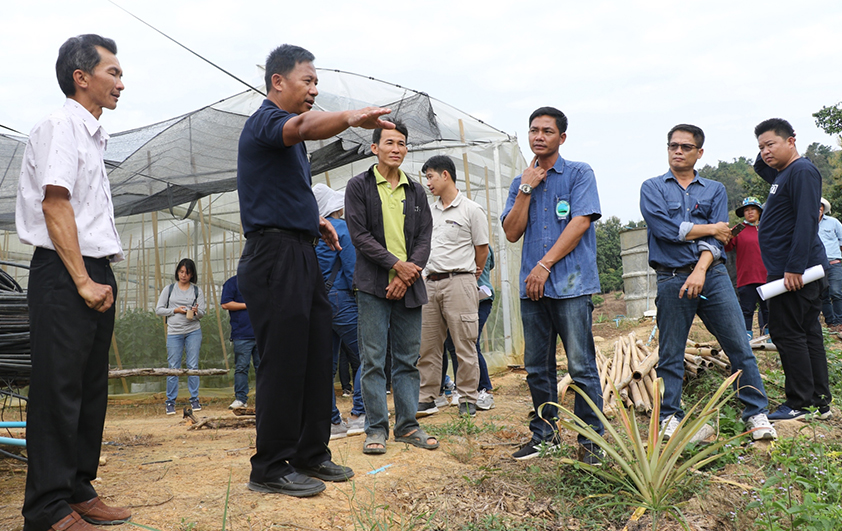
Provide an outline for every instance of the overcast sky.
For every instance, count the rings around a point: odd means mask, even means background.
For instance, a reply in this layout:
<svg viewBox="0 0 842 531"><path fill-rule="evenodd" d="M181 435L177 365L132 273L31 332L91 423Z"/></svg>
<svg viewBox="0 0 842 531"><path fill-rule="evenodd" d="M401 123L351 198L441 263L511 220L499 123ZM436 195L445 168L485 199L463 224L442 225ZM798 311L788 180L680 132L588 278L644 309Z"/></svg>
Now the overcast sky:
<svg viewBox="0 0 842 531"><path fill-rule="evenodd" d="M551 3L482 1L370 2L308 1L116 0L123 7L235 75L251 81L271 48L288 41L313 51L317 66L352 71L422 91L519 138L525 158L531 160L526 134L528 115L538 106L553 105L569 115L568 141L561 148L562 157L588 162L595 169L604 216L616 215L624 221L640 219L637 200L641 181L666 172L666 132L676 123L687 122L703 127L707 136L702 164L756 155L753 126L769 117L784 117L793 124L801 151L813 141L836 146L835 140L816 127L811 113L842 100L842 4L839 0L793 1L562 1ZM38 119L63 103L53 70L58 48L68 36L93 32L116 39L126 87L116 111L103 113L105 129L113 133L170 118L204 106L242 90L243 86L153 31L105 0L36 0L13 2L3 0L0 21L0 124L27 133Z"/></svg>

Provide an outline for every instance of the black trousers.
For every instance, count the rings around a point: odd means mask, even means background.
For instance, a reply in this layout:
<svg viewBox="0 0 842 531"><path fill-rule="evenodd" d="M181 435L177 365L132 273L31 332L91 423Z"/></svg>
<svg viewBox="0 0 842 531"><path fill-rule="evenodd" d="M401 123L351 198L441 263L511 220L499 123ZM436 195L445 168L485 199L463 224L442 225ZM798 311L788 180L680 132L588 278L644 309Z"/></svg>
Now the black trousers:
<svg viewBox="0 0 842 531"><path fill-rule="evenodd" d="M767 301L769 309L769 328L772 339L778 349L785 376L785 385L786 405L793 409L801 409L828 405L831 400L828 375L827 361L819 315L821 311L821 294L826 284L825 278L805 285L801 290L786 292ZM769 277L769 282L780 277Z"/></svg>
<svg viewBox="0 0 842 531"><path fill-rule="evenodd" d="M32 367L27 412L27 441L28 469L23 509L24 531L43 531L72 512L68 503L77 503L93 499L97 494L90 482L97 476L107 402L108 356L114 325L115 306L103 313L88 308L78 293L70 275L56 252L38 247L32 258L28 289ZM89 275L95 282L111 285L116 301L117 287L108 259L87 258L83 259Z"/></svg>
<svg viewBox="0 0 842 531"><path fill-rule="evenodd" d="M758 323L761 335L765 332L763 330L767 324L769 319L767 302L762 299L756 289L759 284L749 284L737 288L741 308L746 324L746 330L752 330L755 309L759 304L758 317Z"/></svg>
<svg viewBox="0 0 842 531"><path fill-rule="evenodd" d="M332 313L312 240L283 233L268 232L249 234L238 268L239 288L247 305L261 359L256 378L256 453L251 459L251 481L260 482L273 481L294 471L293 467L316 465L330 458L329 450L332 382Z"/></svg>

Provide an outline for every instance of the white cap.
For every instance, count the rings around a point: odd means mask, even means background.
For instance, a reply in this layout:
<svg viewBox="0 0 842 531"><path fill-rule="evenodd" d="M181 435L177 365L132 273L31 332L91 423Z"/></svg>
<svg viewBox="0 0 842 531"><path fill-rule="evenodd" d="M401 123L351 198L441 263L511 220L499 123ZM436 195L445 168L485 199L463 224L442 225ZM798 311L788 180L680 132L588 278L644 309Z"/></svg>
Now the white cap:
<svg viewBox="0 0 842 531"><path fill-rule="evenodd" d="M321 183L318 183L313 186L313 192L317 201L320 216L327 217L336 212L344 208L344 193L338 192Z"/></svg>
<svg viewBox="0 0 842 531"><path fill-rule="evenodd" d="M822 197L820 200L821 203L824 207L824 214L830 214L831 212L831 206L829 202L829 201Z"/></svg>

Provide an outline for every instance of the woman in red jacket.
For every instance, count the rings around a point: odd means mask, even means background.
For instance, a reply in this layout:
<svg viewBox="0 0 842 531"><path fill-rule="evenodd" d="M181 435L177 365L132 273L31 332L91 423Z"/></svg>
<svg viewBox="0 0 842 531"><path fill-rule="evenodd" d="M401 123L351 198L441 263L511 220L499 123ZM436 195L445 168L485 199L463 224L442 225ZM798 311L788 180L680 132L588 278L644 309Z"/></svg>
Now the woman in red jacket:
<svg viewBox="0 0 842 531"><path fill-rule="evenodd" d="M760 311L758 317L758 323L762 334L768 322L768 309L765 301L760 298L756 288L766 282L767 273L762 261L758 238L757 226L762 212L762 205L756 197L748 197L743 200L743 204L734 211L738 217L744 217L743 228L725 247L726 252L736 249L737 290L746 325L746 331L749 338L753 338L752 325L755 308L759 302Z"/></svg>

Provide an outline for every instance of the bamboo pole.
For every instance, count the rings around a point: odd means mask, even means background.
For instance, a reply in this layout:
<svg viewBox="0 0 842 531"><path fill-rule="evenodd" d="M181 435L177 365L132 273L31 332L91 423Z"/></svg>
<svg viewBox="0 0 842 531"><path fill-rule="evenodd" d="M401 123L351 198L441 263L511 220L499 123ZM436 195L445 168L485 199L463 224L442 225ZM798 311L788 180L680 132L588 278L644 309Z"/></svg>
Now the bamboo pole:
<svg viewBox="0 0 842 531"><path fill-rule="evenodd" d="M208 281L211 288L220 342L222 349L224 362L226 369L230 369L224 335L221 320L221 313L216 305L217 297L215 284L213 281L213 275L210 260L210 222L212 214L211 209L211 201L209 197L208 225L206 229L200 199L198 204L199 208L202 231L203 241L205 249L205 262L207 269L207 275Z"/></svg>
<svg viewBox="0 0 842 531"><path fill-rule="evenodd" d="M112 336L111 340L113 349L114 349L116 362L119 370L123 369L121 360L114 332L112 332ZM121 381L123 389L125 394L128 394L129 392L128 386L125 377L121 377Z"/></svg>
<svg viewBox="0 0 842 531"><path fill-rule="evenodd" d="M155 269L155 290L158 294L163 288L162 283L161 262L159 250L158 233L158 215L157 211L151 213L153 234L154 253L155 259L154 263Z"/></svg>
<svg viewBox="0 0 842 531"><path fill-rule="evenodd" d="M466 195L471 200L471 188L469 166L467 150L464 146L462 150L463 169L465 177ZM463 119L459 119L458 121L460 133L460 138L463 145L466 143Z"/></svg>
<svg viewBox="0 0 842 531"><path fill-rule="evenodd" d="M147 259L145 243L145 214L141 214L141 251L142 261L141 259L142 267L141 271L142 275L138 280L142 281L143 290L142 295L142 309L147 312L147 297L148 299L146 276L146 263Z"/></svg>
<svg viewBox="0 0 842 531"><path fill-rule="evenodd" d="M127 304L129 289L129 278L131 270L131 262L132 240L133 235L130 234L129 248L126 254L126 269L125 267L126 275L122 299L122 306L121 317L125 314L127 310Z"/></svg>

